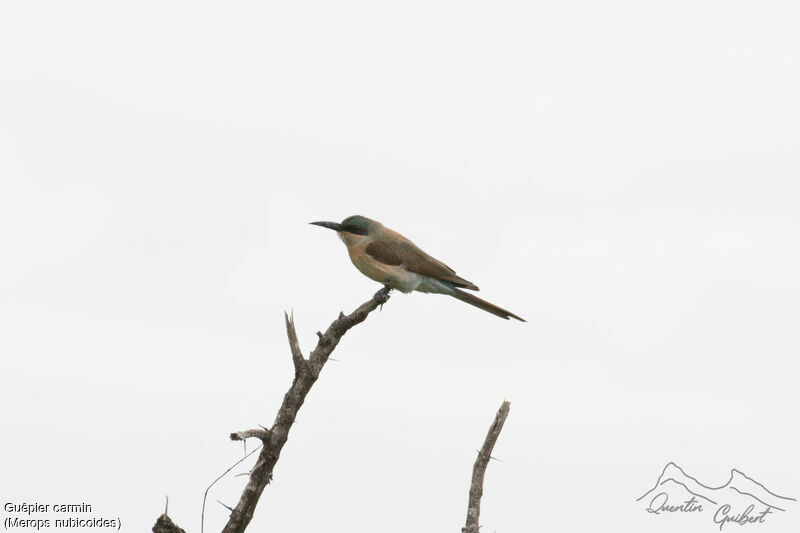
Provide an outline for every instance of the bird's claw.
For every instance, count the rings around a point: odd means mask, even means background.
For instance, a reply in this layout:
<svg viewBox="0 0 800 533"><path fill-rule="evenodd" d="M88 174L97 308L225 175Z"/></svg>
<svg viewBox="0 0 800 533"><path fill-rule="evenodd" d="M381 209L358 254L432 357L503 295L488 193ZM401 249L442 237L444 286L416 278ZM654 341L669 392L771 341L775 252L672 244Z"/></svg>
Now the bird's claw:
<svg viewBox="0 0 800 533"><path fill-rule="evenodd" d="M390 294L393 289L394 288L389 285L384 285L383 289L380 291L383 297L387 300L390 298ZM379 307L379 311L383 311L382 310L384 304L382 302Z"/></svg>

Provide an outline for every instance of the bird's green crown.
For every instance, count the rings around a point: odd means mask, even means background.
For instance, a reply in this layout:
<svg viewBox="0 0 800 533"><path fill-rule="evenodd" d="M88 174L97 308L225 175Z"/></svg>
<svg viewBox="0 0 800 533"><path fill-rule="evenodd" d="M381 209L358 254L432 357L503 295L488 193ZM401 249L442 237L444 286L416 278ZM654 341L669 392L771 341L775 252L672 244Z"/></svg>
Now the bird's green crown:
<svg viewBox="0 0 800 533"><path fill-rule="evenodd" d="M366 235L375 223L373 220L359 215L355 215L346 218L341 222L341 226L344 231L360 235Z"/></svg>

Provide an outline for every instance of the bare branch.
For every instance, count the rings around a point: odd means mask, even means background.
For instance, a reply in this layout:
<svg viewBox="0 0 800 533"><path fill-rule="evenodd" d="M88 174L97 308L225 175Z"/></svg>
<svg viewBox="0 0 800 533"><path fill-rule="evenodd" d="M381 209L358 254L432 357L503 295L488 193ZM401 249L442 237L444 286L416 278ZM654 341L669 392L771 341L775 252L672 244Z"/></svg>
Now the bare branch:
<svg viewBox="0 0 800 533"><path fill-rule="evenodd" d="M273 471L298 412L311 388L318 378L323 367L345 333L354 326L364 321L371 312L388 301L391 288L384 287L349 315L340 314L338 318L332 322L324 334L318 333L318 343L307 360L302 356L294 327L294 321L286 314L287 333L296 371L291 387L285 395L271 430L271 438L266 440L262 439L264 444L255 467L250 471L250 477L237 505L230 515L229 520L223 529L223 533L243 533L252 519L256 506L265 487L272 479Z"/></svg>
<svg viewBox="0 0 800 533"><path fill-rule="evenodd" d="M479 533L480 502L483 492L483 485L486 468L491 458L491 453L502 429L510 410L510 402L504 401L499 409L480 450L477 458L474 464L470 489L467 516L465 525L462 529L462 533Z"/></svg>
<svg viewBox="0 0 800 533"><path fill-rule="evenodd" d="M271 434L269 430L257 429L251 429L232 433L230 435L230 439L236 441L243 441L248 438L258 438L265 443L269 439Z"/></svg>

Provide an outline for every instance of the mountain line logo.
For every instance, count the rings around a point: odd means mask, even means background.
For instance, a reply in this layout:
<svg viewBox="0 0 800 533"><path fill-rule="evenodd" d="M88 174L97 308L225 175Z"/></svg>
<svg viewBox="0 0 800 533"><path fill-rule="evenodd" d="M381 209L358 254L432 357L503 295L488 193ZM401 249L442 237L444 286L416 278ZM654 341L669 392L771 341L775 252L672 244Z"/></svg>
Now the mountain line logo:
<svg viewBox="0 0 800 533"><path fill-rule="evenodd" d="M708 486L689 475L679 466L673 462L669 462L664 468L655 485L635 501L646 504L645 510L654 515L711 513L714 523L718 525L721 532L727 524L748 525L764 524L774 513L784 513L796 503L796 499L776 494L759 482L736 469L731 470L730 477L726 483L717 487Z"/></svg>

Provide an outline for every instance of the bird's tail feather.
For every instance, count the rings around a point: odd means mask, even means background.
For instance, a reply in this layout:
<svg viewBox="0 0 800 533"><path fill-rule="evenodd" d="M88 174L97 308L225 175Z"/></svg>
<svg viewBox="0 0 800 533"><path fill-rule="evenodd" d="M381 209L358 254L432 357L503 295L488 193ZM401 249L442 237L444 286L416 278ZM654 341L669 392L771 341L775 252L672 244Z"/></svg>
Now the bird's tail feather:
<svg viewBox="0 0 800 533"><path fill-rule="evenodd" d="M527 322L524 319L512 313L478 297L455 288L452 296L462 301L502 318L508 320L510 317L523 322Z"/></svg>

